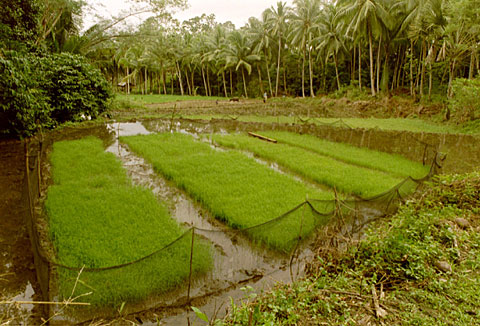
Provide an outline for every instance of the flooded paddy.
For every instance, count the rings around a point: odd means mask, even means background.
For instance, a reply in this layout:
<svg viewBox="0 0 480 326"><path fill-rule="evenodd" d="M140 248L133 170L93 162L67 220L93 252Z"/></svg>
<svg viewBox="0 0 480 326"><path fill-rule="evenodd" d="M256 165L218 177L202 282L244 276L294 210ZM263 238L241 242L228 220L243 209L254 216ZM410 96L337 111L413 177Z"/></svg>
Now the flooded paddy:
<svg viewBox="0 0 480 326"><path fill-rule="evenodd" d="M345 142L358 146L402 155L413 160L430 162L436 150L448 154L442 163L444 172L467 172L479 167L480 151L478 147L478 137L461 135L417 134L371 130L353 130L305 125L281 125L227 121L206 122L164 119L130 123L113 123L108 125L83 128L66 128L45 137L46 159L52 141L80 138L90 134L102 139L108 151L119 157L134 183L149 187L161 201L166 202L173 218L187 227L193 226L199 229L197 235L212 242L215 248L215 267L207 276L194 282L190 295L192 305L198 307L209 316L216 315L221 318L229 304L229 296L240 300L246 293L239 288L250 285L258 291L279 281L288 282L292 279L288 258L251 244L245 237L234 232L210 216L205 210L172 184L157 175L149 164L129 151L127 147L118 143L118 136L171 130L190 134L258 130L282 130L313 134L328 140ZM1 215L0 244L2 254L0 258L0 301L38 301L43 298L35 272L35 265L25 219L29 204L25 198L25 151L23 142L0 141L0 163L3 168L0 174ZM122 317L124 321L128 320L156 325L158 320L164 324L180 325L195 320L185 305L187 294L185 288L162 298L154 298L146 305L140 305L132 310L142 310ZM1 318L23 324L38 324L43 313L42 305L0 305ZM304 263L312 253L306 246L293 270L300 276ZM48 178L48 162L43 158L42 165L45 187L51 182Z"/></svg>

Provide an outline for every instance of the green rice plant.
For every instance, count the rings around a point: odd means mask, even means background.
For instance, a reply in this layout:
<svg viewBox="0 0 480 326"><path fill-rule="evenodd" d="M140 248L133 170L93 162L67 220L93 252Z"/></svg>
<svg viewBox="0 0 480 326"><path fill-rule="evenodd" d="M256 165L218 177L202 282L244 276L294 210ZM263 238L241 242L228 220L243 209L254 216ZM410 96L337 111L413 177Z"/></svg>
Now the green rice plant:
<svg viewBox="0 0 480 326"><path fill-rule="evenodd" d="M429 167L407 159L401 156L372 150L364 148L360 148L347 144L328 141L311 135L302 135L286 132L262 131L261 134L273 138L282 143L303 148L317 153L321 155L327 156L352 164L393 174L397 176L406 177L422 178L428 173Z"/></svg>
<svg viewBox="0 0 480 326"><path fill-rule="evenodd" d="M51 160L54 185L49 187L45 206L49 224L49 231L57 256L57 264L73 267L85 267L74 295L78 295L92 291L92 294L82 299L97 305L115 306L123 302L130 302L144 299L151 295L163 293L180 285L189 277L189 265L191 233L181 229L170 217L165 206L159 203L150 190L132 185L119 160L111 153L105 153L101 140L92 137L79 140L58 142L54 144ZM195 274L205 273L211 266L212 260L209 247L206 243L197 241L194 250L193 270ZM71 295L78 270L72 270L58 266L59 292L63 298ZM102 269L123 264L127 265L121 268L93 271L89 269ZM150 255L156 253L149 258L133 264L128 264ZM158 251L179 238L174 244L160 251Z"/></svg>
<svg viewBox="0 0 480 326"><path fill-rule="evenodd" d="M247 232L252 239L280 251L286 251L292 248L299 236L308 236L316 225L325 223L328 217L312 213L310 206L298 209L278 219L274 219L302 203L306 198L333 199L333 194L308 186L292 177L279 173L255 160L235 151L221 151L213 149L209 144L194 140L190 135L165 133L161 134L121 137L120 140L128 145L133 151L147 159L159 173L171 180L210 211L215 218L225 222L232 227L240 229L251 228ZM327 206L316 208L325 212L332 209Z"/></svg>
<svg viewBox="0 0 480 326"><path fill-rule="evenodd" d="M366 168L353 165L297 147L284 144L277 144L264 141L242 134L235 134L225 135L213 134L212 139L219 144L226 147L249 151L263 158L277 163L300 175L316 182L336 189L341 192L348 194L353 194L364 197L374 196L384 192L392 188L403 180L402 179L380 171L376 171Z"/></svg>

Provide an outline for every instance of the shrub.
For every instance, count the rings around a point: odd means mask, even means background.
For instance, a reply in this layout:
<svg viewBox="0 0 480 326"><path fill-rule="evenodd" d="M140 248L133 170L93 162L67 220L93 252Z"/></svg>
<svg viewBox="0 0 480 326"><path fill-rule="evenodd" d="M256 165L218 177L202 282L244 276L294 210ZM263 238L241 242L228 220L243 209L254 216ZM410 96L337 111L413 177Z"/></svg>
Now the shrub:
<svg viewBox="0 0 480 326"><path fill-rule="evenodd" d="M51 110L48 95L41 85L41 79L38 74L33 68L31 57L19 55L15 52L10 52L7 59L0 56L0 134L9 134L22 137L32 135L40 125L47 127L53 126L53 122L50 116Z"/></svg>
<svg viewBox="0 0 480 326"><path fill-rule="evenodd" d="M82 56L64 53L41 56L30 54L23 54L13 51L8 51L2 58L0 55L0 134L6 134L12 137L27 137L32 135L40 128L50 129L61 123L80 120L82 115L89 116L96 118L107 109L112 94L108 84L99 70L90 65Z"/></svg>
<svg viewBox="0 0 480 326"><path fill-rule="evenodd" d="M478 114L480 113L480 102L476 99L480 98L480 78L470 79L458 78L453 81L452 86L453 96L449 100L449 108L451 112L453 120L461 122L471 121L479 118Z"/></svg>

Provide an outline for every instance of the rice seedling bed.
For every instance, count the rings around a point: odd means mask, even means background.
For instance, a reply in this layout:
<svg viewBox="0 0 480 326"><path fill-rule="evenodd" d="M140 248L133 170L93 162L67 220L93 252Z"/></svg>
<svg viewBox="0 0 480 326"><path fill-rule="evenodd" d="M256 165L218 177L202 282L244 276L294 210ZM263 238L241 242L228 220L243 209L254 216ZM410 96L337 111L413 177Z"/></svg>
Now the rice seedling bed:
<svg viewBox="0 0 480 326"><path fill-rule="evenodd" d="M105 152L101 141L93 137L73 141L64 141L55 143L51 157L53 185L49 187L45 205L49 226L49 231L57 256L57 263L68 266L87 268L81 274L74 296L89 292L93 293L79 300L102 306L117 306L123 302L136 301L171 290L185 282L189 275L189 266L191 239L191 234L181 228L171 219L167 210L155 197L150 190L133 185L119 161L113 154ZM212 261L209 244L196 240L193 268L195 275L205 272L212 266ZM78 271L57 267L60 297L66 298L70 296ZM129 263L151 254L171 243L182 235L186 235L169 247L142 261L120 268L98 271L87 271L90 268L105 268Z"/></svg>
<svg viewBox="0 0 480 326"><path fill-rule="evenodd" d="M311 135L302 135L288 132L262 131L260 134L273 138L282 143L310 150L321 155L327 156L352 164L389 173L395 176L421 178L425 176L429 171L429 167L407 159L399 155L389 154L364 148L359 148L351 145L335 142L327 141Z"/></svg>
<svg viewBox="0 0 480 326"><path fill-rule="evenodd" d="M311 233L315 226L326 222L325 217L316 216L310 209L299 209L283 218L272 221L271 220L287 212L309 198L332 200L334 197L333 193L323 191L306 185L290 176L279 173L236 151L219 151L212 148L209 144L197 141L189 135L164 133L160 134L123 137L119 139L128 145L132 151L145 158L152 164L156 171L172 181L205 207L218 219L237 229L252 228L246 231L249 237L255 242L260 242L272 248L282 251L290 250L296 242L300 233L303 237ZM325 206L316 209L328 211L333 208ZM270 223L257 226L266 222Z"/></svg>
<svg viewBox="0 0 480 326"><path fill-rule="evenodd" d="M326 185L346 194L353 194L364 197L374 196L389 190L402 181L402 178L386 173L350 164L297 147L279 143L271 143L247 136L246 134L234 134L224 135L214 134L212 137L213 141L223 146L252 152L262 158L273 161L302 176L319 183Z"/></svg>

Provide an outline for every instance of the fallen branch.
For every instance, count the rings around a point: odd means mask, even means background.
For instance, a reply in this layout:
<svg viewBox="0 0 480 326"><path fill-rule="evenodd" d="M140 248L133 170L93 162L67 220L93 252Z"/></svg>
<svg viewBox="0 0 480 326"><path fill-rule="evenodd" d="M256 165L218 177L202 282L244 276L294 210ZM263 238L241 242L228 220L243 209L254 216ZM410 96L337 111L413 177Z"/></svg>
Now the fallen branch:
<svg viewBox="0 0 480 326"><path fill-rule="evenodd" d="M277 143L277 140L260 135L252 132L248 132L248 135L253 136L251 137L259 138L259 139L274 143Z"/></svg>
<svg viewBox="0 0 480 326"><path fill-rule="evenodd" d="M75 302L58 302L40 301L0 301L0 304L34 304L53 305L70 305L89 306L90 304L91 303Z"/></svg>

